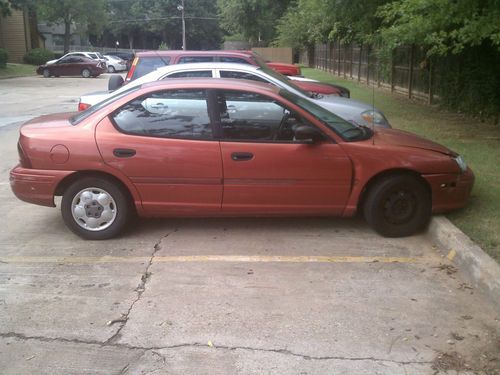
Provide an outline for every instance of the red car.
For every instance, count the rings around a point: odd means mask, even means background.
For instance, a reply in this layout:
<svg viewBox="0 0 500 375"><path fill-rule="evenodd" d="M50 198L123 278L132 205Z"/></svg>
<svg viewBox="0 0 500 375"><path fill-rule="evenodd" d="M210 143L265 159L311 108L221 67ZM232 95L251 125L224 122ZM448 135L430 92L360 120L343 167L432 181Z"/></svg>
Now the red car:
<svg viewBox="0 0 500 375"><path fill-rule="evenodd" d="M156 82L134 87L82 112L55 114L34 119L22 126L18 146L20 162L10 173L11 188L17 197L27 202L54 207L54 196L62 195L61 213L68 227L83 238L96 240L113 237L121 231L134 212L144 217L192 216L265 216L314 215L351 216L360 211L376 231L386 236L406 236L421 230L426 226L432 212L441 212L461 207L467 202L475 178L461 157L445 147L412 134L392 129L356 127L306 99L263 83L226 79L189 79L183 78Z"/></svg>
<svg viewBox="0 0 500 375"><path fill-rule="evenodd" d="M301 75L300 67L292 64L279 63L275 62L266 62L262 58L251 51L150 51L146 52L140 52L136 54L131 67L126 76L125 83L138 78L160 67L168 65L187 63L212 62L223 62L249 64L262 67L267 65L279 73L290 76ZM319 94L326 95L336 95L350 98L350 92L348 89L341 86L318 82L304 81L299 81L293 80L294 84L308 91ZM120 76L110 77L110 82L108 86L108 90L115 90L122 85L123 81Z"/></svg>
<svg viewBox="0 0 500 375"><path fill-rule="evenodd" d="M107 68L104 62L81 56L75 56L71 55L62 58L51 64L46 64L42 65L37 68L37 73L42 75L46 78L53 76L59 77L60 76L76 76L80 75L85 78L96 77L103 73L107 72Z"/></svg>

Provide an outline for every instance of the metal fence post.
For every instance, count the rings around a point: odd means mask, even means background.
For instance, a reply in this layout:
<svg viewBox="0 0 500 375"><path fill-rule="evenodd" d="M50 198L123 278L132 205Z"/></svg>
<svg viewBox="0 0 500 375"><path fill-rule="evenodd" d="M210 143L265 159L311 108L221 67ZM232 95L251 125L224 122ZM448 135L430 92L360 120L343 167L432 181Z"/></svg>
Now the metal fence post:
<svg viewBox="0 0 500 375"><path fill-rule="evenodd" d="M414 44L412 44L410 49L409 64L409 68L408 87L408 98L412 98L413 81L414 57Z"/></svg>
<svg viewBox="0 0 500 375"><path fill-rule="evenodd" d="M357 78L358 82L360 82L361 74L362 55L363 49L363 44L361 44L359 50L358 67L358 73Z"/></svg>

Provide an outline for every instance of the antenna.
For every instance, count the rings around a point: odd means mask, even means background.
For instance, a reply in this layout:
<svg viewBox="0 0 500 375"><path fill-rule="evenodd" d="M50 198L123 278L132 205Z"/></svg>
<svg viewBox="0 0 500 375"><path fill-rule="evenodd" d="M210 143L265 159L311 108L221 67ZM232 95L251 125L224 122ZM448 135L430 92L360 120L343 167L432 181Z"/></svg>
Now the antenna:
<svg viewBox="0 0 500 375"><path fill-rule="evenodd" d="M373 82L372 89L372 132L373 134L372 139L372 145L374 145L375 131L375 82Z"/></svg>

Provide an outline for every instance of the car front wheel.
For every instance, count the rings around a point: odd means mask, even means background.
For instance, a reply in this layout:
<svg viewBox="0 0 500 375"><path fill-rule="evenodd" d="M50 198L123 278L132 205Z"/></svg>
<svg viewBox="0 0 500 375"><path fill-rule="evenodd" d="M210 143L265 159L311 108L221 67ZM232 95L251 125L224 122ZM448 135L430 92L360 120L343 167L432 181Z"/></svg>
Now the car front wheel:
<svg viewBox="0 0 500 375"><path fill-rule="evenodd" d="M81 73L82 77L87 78L89 78L91 75L91 73L89 69L83 69Z"/></svg>
<svg viewBox="0 0 500 375"><path fill-rule="evenodd" d="M396 175L384 178L378 181L371 187L365 200L363 208L364 216L369 225L382 235L388 237L401 237L411 235L424 229L427 225L431 216L431 195L428 188L422 180L416 177L409 175Z"/></svg>
<svg viewBox="0 0 500 375"><path fill-rule="evenodd" d="M43 75L45 78L49 78L50 77L50 73L49 69L44 69L43 71Z"/></svg>
<svg viewBox="0 0 500 375"><path fill-rule="evenodd" d="M115 73L115 71L116 71L114 67L110 65L109 67L108 65L108 73Z"/></svg>
<svg viewBox="0 0 500 375"><path fill-rule="evenodd" d="M63 219L68 228L81 237L90 240L102 240L111 238L119 234L126 224L130 213L130 205L127 195L122 187L108 179L93 177L87 177L76 181L67 188L62 198L61 209Z"/></svg>

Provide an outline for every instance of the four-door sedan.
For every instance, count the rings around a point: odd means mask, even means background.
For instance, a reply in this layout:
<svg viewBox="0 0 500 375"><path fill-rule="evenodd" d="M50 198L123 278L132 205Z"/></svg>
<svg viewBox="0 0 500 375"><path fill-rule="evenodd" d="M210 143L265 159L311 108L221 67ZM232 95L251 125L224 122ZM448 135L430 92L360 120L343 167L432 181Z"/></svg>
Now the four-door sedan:
<svg viewBox="0 0 500 375"><path fill-rule="evenodd" d="M106 63L88 58L79 56L68 56L58 60L54 63L41 65L36 69L37 73L42 75L46 78L53 76L59 77L60 76L76 76L80 75L85 78L96 77L107 71Z"/></svg>
<svg viewBox="0 0 500 375"><path fill-rule="evenodd" d="M62 195L62 216L68 227L83 238L98 240L116 236L135 212L143 217L172 217L328 215L349 217L360 211L375 230L385 236L405 236L424 229L432 212L441 212L461 207L467 202L475 178L461 157L445 147L412 134L392 129L357 127L308 100L275 86L243 80L223 79L188 79L184 78L156 82L133 87L79 113L66 113L39 117L22 126L18 146L20 162L10 173L11 188L19 199L40 205L54 206L54 196Z"/></svg>

